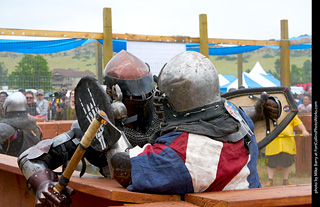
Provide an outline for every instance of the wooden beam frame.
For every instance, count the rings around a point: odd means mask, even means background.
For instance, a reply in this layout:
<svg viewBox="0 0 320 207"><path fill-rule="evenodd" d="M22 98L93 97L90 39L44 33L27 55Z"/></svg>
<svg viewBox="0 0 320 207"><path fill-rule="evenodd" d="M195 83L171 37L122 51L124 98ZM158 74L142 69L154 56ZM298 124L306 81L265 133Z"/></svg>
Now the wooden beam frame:
<svg viewBox="0 0 320 207"><path fill-rule="evenodd" d="M22 36L45 37L67 38L86 39L103 39L103 33L85 32L63 31L41 30L15 29L0 28L0 35L13 36ZM159 42L184 43L200 43L200 38L196 37L182 36L161 36L149 35L127 34L112 33L112 39L121 40L136 41ZM270 40L256 40L234 39L212 38L208 38L208 44L221 44L244 45L269 46L280 46L280 41ZM312 38L303 38L296 40L291 40L289 45L294 45L307 43L312 42Z"/></svg>
<svg viewBox="0 0 320 207"><path fill-rule="evenodd" d="M199 17L199 24L200 42L200 53L207 57L208 59L209 55L208 39L207 22L207 15L205 14L200 14Z"/></svg>
<svg viewBox="0 0 320 207"><path fill-rule="evenodd" d="M103 11L103 51L103 57L104 67L102 68L106 68L105 67L109 61L113 56L113 52L112 37L112 21L111 8L104 8Z"/></svg>
<svg viewBox="0 0 320 207"><path fill-rule="evenodd" d="M281 20L281 34L280 49L281 47L280 56L281 65L280 72L280 78L281 86L285 86L289 88L290 90L290 48L289 50L290 43L288 39L289 35L288 28L288 20Z"/></svg>

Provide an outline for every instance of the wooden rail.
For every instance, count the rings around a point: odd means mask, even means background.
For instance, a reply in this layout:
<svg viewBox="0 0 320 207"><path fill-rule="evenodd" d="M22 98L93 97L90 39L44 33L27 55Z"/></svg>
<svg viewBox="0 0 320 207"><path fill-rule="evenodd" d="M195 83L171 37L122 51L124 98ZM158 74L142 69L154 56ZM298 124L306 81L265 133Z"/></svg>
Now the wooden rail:
<svg viewBox="0 0 320 207"><path fill-rule="evenodd" d="M205 207L218 206L299 206L297 205L311 206L311 184L291 186L282 186L254 189L239 190L216 192L187 194L183 197L179 195L166 195L131 192L120 186L116 181L98 176L94 175L86 174L80 179L77 172L75 172L70 180L69 186L77 191L72 197L72 206L90 207L95 206L116 206L130 204L137 207L154 206L171 206L182 207L205 206ZM19 207L24 206L34 206L35 198L28 193L26 187L26 180L18 167L16 157L0 154L0 194L1 206Z"/></svg>
<svg viewBox="0 0 320 207"><path fill-rule="evenodd" d="M62 31L44 30L15 29L4 28L0 28L0 35L15 36L23 36L46 37L68 38L87 39L103 39L103 33L87 32ZM132 34L124 33L126 34L113 33L112 36L113 39L135 41L139 41L162 42L187 43L200 43L200 37L178 36L168 36L146 35ZM270 40L255 40L235 39L213 38L208 38L208 44L221 44L244 45L271 46L280 46L280 41ZM303 39L294 40L290 41L290 45L302 44L312 42L311 38L301 38Z"/></svg>
<svg viewBox="0 0 320 207"><path fill-rule="evenodd" d="M126 203L144 203L168 201L181 201L181 195L168 195L150 194L131 192L119 185L115 180L109 179L94 175L86 174L80 179L78 172L75 172L70 180L69 186L76 190L76 194L72 197L73 202L72 206L79 206L83 207L120 205L124 205ZM28 193L26 187L26 180L18 167L16 157L0 154L0 194L1 206L8 206L12 207L19 206L34 206L35 198Z"/></svg>
<svg viewBox="0 0 320 207"><path fill-rule="evenodd" d="M57 121L41 122L37 122L37 124L40 128L43 134L43 139L53 138L62 133L70 130L72 123L76 120L66 120L64 121Z"/></svg>

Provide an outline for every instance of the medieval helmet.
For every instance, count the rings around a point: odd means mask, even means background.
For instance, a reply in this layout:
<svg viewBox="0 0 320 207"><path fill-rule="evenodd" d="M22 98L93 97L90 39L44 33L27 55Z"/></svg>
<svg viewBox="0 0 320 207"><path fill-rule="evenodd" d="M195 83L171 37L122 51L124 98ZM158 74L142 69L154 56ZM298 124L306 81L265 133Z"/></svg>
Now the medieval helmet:
<svg viewBox="0 0 320 207"><path fill-rule="evenodd" d="M187 51L179 54L172 58L163 68L160 72L158 84L159 84L159 88L165 95L165 97L176 112L188 111L212 104L221 100L218 74L214 66L210 60L200 53L191 51Z"/></svg>
<svg viewBox="0 0 320 207"><path fill-rule="evenodd" d="M128 52L122 50L111 59L106 66L103 73L104 77L104 84L111 88L113 85L118 84L122 91L124 98L131 97L131 99L144 100L147 98L148 94L152 92L154 87L152 74L148 65L135 56Z"/></svg>
<svg viewBox="0 0 320 207"><path fill-rule="evenodd" d="M6 98L6 99L3 105L3 107L5 114L6 114L10 112L18 112L27 111L27 104L26 97L20 92L16 92L11 94Z"/></svg>
<svg viewBox="0 0 320 207"><path fill-rule="evenodd" d="M153 108L152 101L154 85L153 78L152 74L148 65L135 56L128 52L122 50L113 57L108 63L105 68L103 73L104 79L104 83L107 87L107 91L117 84L120 88L123 95L122 100L127 108L128 113L128 117L138 115L138 117L134 127L132 128L138 128L142 131L151 124L151 121L153 117Z"/></svg>

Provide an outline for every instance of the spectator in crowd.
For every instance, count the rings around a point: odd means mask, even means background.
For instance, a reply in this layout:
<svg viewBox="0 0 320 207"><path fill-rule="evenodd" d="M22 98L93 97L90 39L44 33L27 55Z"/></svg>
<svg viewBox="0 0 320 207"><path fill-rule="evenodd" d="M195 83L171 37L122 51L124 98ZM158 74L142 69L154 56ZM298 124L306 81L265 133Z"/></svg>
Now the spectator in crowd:
<svg viewBox="0 0 320 207"><path fill-rule="evenodd" d="M238 89L235 88L230 88L228 91L228 92L233 91Z"/></svg>
<svg viewBox="0 0 320 207"><path fill-rule="evenodd" d="M39 114L37 110L37 105L34 99L34 95L32 91L27 91L25 95L27 100L27 110L28 116L32 118L37 122L41 121L45 121L45 118L43 117L39 117Z"/></svg>
<svg viewBox="0 0 320 207"><path fill-rule="evenodd" d="M27 110L28 116L33 118L34 117L38 115L38 113L36 109L36 103L34 99L34 95L32 91L27 91L25 95L27 100Z"/></svg>
<svg viewBox="0 0 320 207"><path fill-rule="evenodd" d="M304 136L309 136L309 132L308 132L300 119L296 115L291 122L287 126L279 135L279 136L266 146L266 160L268 176L268 180L266 184L266 187L273 186L273 181L274 173L278 170L282 170L283 178L283 185L291 185L288 179L290 168L294 161L294 156L296 153L296 148L293 129L296 127L301 131Z"/></svg>
<svg viewBox="0 0 320 207"><path fill-rule="evenodd" d="M41 121L45 121L47 120L48 106L48 101L44 99L44 91L43 89L39 89L37 92L36 110L38 113L37 118L41 119Z"/></svg>
<svg viewBox="0 0 320 207"><path fill-rule="evenodd" d="M68 103L66 100L66 104L58 104L56 111L55 120L75 120L77 119L75 109L74 96L75 92L74 88L70 93L70 98Z"/></svg>
<svg viewBox="0 0 320 207"><path fill-rule="evenodd" d="M55 98L54 99L51 106L52 114L51 120L52 118L53 120L56 116L56 111L57 105L63 106L64 105L65 105L66 96L68 89L66 85L62 85L60 91L54 93Z"/></svg>
<svg viewBox="0 0 320 207"><path fill-rule="evenodd" d="M0 121L3 117L4 119L5 114L4 113L3 105L5 101L8 96L8 94L4 91L3 90L0 94Z"/></svg>
<svg viewBox="0 0 320 207"><path fill-rule="evenodd" d="M301 103L302 105L302 101L305 95L308 95L311 102L312 98L312 87L308 86L307 85L304 89L304 93L300 98L297 104L298 107Z"/></svg>
<svg viewBox="0 0 320 207"><path fill-rule="evenodd" d="M24 88L19 88L19 90L18 91L25 95L26 95L26 92Z"/></svg>
<svg viewBox="0 0 320 207"><path fill-rule="evenodd" d="M302 102L299 106L298 104L298 107L299 113L311 113L312 109L312 104L310 103L311 101L309 96L307 95L303 97Z"/></svg>

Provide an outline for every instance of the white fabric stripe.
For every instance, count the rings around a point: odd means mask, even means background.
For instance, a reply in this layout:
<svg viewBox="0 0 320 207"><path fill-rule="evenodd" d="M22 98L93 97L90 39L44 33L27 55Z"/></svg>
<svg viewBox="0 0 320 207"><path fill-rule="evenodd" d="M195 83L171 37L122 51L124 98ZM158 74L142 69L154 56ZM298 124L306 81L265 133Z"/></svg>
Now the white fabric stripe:
<svg viewBox="0 0 320 207"><path fill-rule="evenodd" d="M246 189L250 188L249 187L249 182L247 180L248 175L249 177L250 172L249 167L248 169L247 165L250 160L250 154L248 160L246 164L236 176L224 187L223 191L226 190Z"/></svg>
<svg viewBox="0 0 320 207"><path fill-rule="evenodd" d="M207 189L210 185L216 178L217 170L223 143L207 138L209 137L189 133L188 143L187 148L185 164L192 178L194 192L202 192Z"/></svg>
<svg viewBox="0 0 320 207"><path fill-rule="evenodd" d="M144 151L145 147L146 147L151 144L145 144L142 148L138 146L135 147L129 150L129 154L130 158L137 156Z"/></svg>

